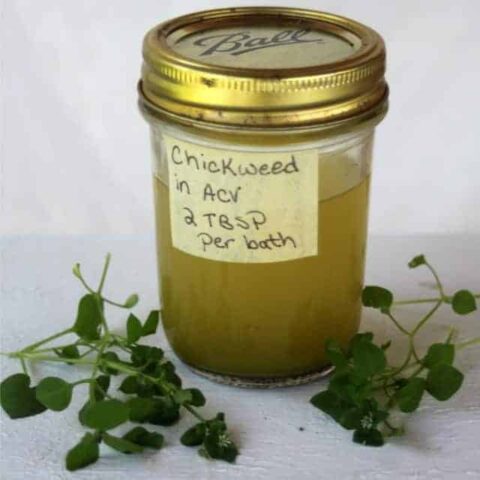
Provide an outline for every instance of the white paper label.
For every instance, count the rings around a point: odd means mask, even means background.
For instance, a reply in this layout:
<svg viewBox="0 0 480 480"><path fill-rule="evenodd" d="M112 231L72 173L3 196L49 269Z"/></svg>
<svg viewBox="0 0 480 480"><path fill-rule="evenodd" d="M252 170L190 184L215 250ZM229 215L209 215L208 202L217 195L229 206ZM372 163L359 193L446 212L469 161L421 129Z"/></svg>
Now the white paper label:
<svg viewBox="0 0 480 480"><path fill-rule="evenodd" d="M318 156L314 150L264 153L228 150L206 147L169 136L164 137L168 164L171 226L173 246L189 254L218 261L252 263L278 262L316 255L318 239Z"/></svg>

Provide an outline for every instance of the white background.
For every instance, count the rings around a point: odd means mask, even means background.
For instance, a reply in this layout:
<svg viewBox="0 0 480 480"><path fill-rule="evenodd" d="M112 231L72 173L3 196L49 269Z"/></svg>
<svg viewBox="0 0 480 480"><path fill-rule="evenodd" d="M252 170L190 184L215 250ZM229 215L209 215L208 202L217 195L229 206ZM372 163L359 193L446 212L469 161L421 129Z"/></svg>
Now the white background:
<svg viewBox="0 0 480 480"><path fill-rule="evenodd" d="M405 422L405 435L388 439L387 445L381 448L366 448L351 442L352 432L342 429L332 420L306 402L326 385L318 382L293 388L265 390L222 387L194 374L175 358L161 331L149 341L165 349L168 358L172 358L187 386L200 388L209 400L202 411L209 419L218 411L224 411L233 437L241 452L235 465L207 461L191 450L180 445L178 438L194 421L186 414L176 426L160 429L167 442L161 452L151 451L138 455L121 455L102 445L101 460L90 468L72 474L64 470L64 453L86 433L75 415L87 396L86 386L76 386L72 406L63 412L48 412L28 419L11 421L0 411L0 479L8 480L480 480L480 348L465 349L456 354L455 364L466 376L461 390L448 402L439 402L426 395L417 413L393 420ZM0 238L1 264L4 274L0 279L0 324L6 326L0 337L1 351L12 351L69 326L75 313L75 302L84 291L68 267L76 259L82 260L82 270L90 280L98 278L106 244L114 256L106 284L106 290L115 299L122 299L135 290L141 294L141 301L135 312L142 320L157 301L154 252L150 235L75 236L44 237L36 236ZM409 272L405 262L416 253L425 252L438 269L448 293L464 286L479 289L480 250L477 236L409 236L372 237L366 277L372 284L389 286L399 299L431 295L431 277L425 268ZM444 306L419 335L417 347L420 353L434 341L443 341L454 322L459 329L461 340L479 336L480 312L461 318L453 316L449 307ZM383 316L371 309L364 309L361 330L373 331L379 344L392 339L389 357L394 366L404 360L405 337ZM55 365L38 364L33 370L35 382L42 376L59 376L71 381L81 378L79 369ZM425 304L396 308L395 315L410 330L426 310ZM0 358L1 379L19 371L18 362ZM122 312L108 309L108 319L114 318L113 329L124 323Z"/></svg>
<svg viewBox="0 0 480 480"><path fill-rule="evenodd" d="M153 230L153 219L147 127L136 109L136 83L140 72L142 38L147 29L167 18L194 10L231 5L250 5L255 1L119 0L114 1L82 0L0 0L1 95L0 180L0 233L147 233ZM263 0L263 4L292 5L320 9L352 17L373 27L385 37L388 50L388 78L391 88L391 109L377 136L370 231L383 234L442 233L480 233L480 32L480 2L473 0L411 0L393 1L377 0L271 1Z"/></svg>

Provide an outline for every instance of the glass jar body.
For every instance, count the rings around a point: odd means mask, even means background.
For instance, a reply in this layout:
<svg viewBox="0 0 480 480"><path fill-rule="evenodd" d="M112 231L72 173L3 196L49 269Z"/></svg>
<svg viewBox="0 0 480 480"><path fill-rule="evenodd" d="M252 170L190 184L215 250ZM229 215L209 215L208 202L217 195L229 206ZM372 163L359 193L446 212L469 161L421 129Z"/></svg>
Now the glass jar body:
<svg viewBox="0 0 480 480"><path fill-rule="evenodd" d="M248 133L241 130L203 129L196 126L186 126L171 120L148 117L153 151L153 174L159 278L163 325L167 338L178 357L193 368L223 381L257 385L264 383L285 384L311 378L329 366L325 351L325 341L331 337L344 346L359 329L367 234L369 190L374 128L378 119L345 132L326 134L321 128L302 131ZM318 176L316 254L284 261L258 262L219 261L187 253L175 247L172 241L172 189L179 185L169 185L169 165L172 161L166 147L166 137L193 145L211 148L224 152L242 152L255 155L295 154L300 151L313 152ZM268 203L268 188L263 194Z"/></svg>

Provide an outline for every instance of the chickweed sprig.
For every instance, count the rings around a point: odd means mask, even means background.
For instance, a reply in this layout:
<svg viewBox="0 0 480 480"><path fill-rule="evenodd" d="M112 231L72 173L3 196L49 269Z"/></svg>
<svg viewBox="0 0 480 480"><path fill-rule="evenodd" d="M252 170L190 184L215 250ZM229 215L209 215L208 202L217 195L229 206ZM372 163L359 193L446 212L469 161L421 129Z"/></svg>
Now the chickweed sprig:
<svg viewBox="0 0 480 480"><path fill-rule="evenodd" d="M194 416L198 423L187 430L180 440L185 446L198 446L201 454L209 458L234 462L239 451L229 436L223 412L210 419L205 418L198 409L206 404L206 400L201 391L195 388L184 388L173 364L165 358L161 348L138 343L142 338L156 333L159 322L159 311L152 311L143 323L131 312L126 320L126 335L115 334L109 327L105 314L105 304L129 310L133 308L139 300L136 294L131 295L122 303L113 301L102 295L111 257L107 255L98 287L94 289L84 280L79 263L73 267L73 272L88 292L79 301L77 315L73 326L17 351L5 355L20 361L23 372L9 376L0 384L0 405L11 419L18 419L39 414L47 410L62 411L70 405L74 389L81 385L88 385L88 397L78 416L80 423L89 430L66 455L66 469L73 471L87 466L99 460L99 443L125 454L140 453L146 448L161 449L164 443L163 435L155 430L149 430L138 424L122 436L116 435L111 431L127 422L160 426L169 426L179 421L182 409ZM91 368L91 374L74 382L69 382L57 377L45 377L33 387L27 368L27 361L59 362L74 366L86 366ZM68 335L73 335L77 338L72 342L59 345L45 346ZM119 396L110 388L112 376L120 377Z"/></svg>
<svg viewBox="0 0 480 480"><path fill-rule="evenodd" d="M418 255L409 262L410 269L423 266L429 270L435 280L438 293L438 297L394 302L394 295L388 290L379 286L366 286L362 294L363 305L378 310L389 319L404 336L408 346L404 361L398 366L389 364L386 353L391 344L376 345L373 341L373 333L369 332L357 334L350 342L348 348L344 349L335 341L329 340L326 345L326 354L335 368L327 389L313 396L310 401L313 405L327 414L344 428L353 431L353 441L367 446L382 446L386 435L398 435L403 433L403 426L393 426L390 415L396 410L407 413L414 412L419 406L426 392L437 401L445 401L452 397L462 386L464 375L453 365L456 351L468 346L480 343L480 336L460 343L454 343L456 329L452 329L446 338L430 345L426 352L419 353L415 343L417 334L431 319L441 306L448 305L457 315L466 315L477 310L477 300L480 296L467 290L459 290L451 296L447 295L436 271L423 255ZM421 304L434 304L411 330L403 326L391 310L394 305Z"/></svg>

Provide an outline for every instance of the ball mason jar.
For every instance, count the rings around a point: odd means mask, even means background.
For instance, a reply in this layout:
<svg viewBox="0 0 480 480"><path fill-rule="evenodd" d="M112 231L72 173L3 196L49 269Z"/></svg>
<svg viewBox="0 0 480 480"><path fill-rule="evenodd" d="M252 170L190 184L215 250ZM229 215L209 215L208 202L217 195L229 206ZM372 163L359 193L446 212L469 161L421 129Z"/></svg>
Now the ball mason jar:
<svg viewBox="0 0 480 480"><path fill-rule="evenodd" d="M142 79L139 83L139 105L150 126L153 155L153 179L160 292L164 331L176 355L195 371L220 382L251 386L299 384L321 376L328 367L324 346L330 337L345 346L359 328L366 247L369 192L374 129L386 113L388 90L385 80L385 48L381 37L369 28L344 17L308 10L266 7L249 7L205 11L173 19L152 29L144 38Z"/></svg>

